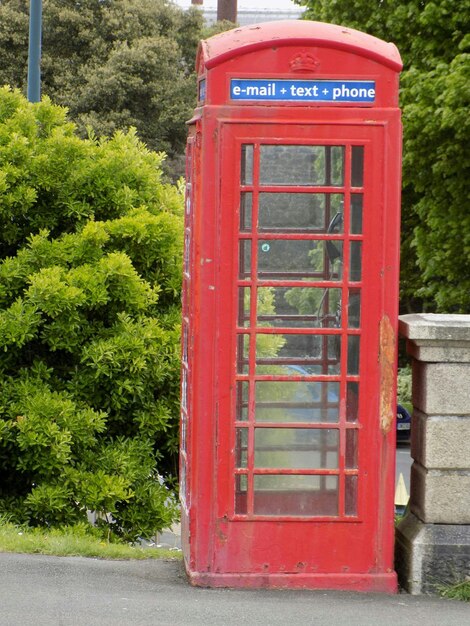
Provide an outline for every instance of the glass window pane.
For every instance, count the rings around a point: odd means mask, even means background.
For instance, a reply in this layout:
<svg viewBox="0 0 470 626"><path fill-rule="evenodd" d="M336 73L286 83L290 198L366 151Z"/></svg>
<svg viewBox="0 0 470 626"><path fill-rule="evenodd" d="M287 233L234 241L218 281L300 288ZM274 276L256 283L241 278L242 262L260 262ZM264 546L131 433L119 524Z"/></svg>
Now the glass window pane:
<svg viewBox="0 0 470 626"><path fill-rule="evenodd" d="M344 185L344 146L331 146L326 148L327 164L326 181L327 185L340 186Z"/></svg>
<svg viewBox="0 0 470 626"><path fill-rule="evenodd" d="M344 146L271 145L263 145L260 149L260 185L305 185L342 186L344 179Z"/></svg>
<svg viewBox="0 0 470 626"><path fill-rule="evenodd" d="M340 370L340 336L287 334L264 334L258 333L256 340L256 373L260 374L284 376L300 376L338 374Z"/></svg>
<svg viewBox="0 0 470 626"><path fill-rule="evenodd" d="M361 297L361 293L360 289L350 289L349 292L348 319L348 328L360 328L360 319Z"/></svg>
<svg viewBox="0 0 470 626"><path fill-rule="evenodd" d="M265 185L325 185L325 146L279 145L262 145L260 149L260 184Z"/></svg>
<svg viewBox="0 0 470 626"><path fill-rule="evenodd" d="M356 422L358 419L359 393L359 384L356 382L348 382L347 385L346 410L346 420L349 422Z"/></svg>
<svg viewBox="0 0 470 626"><path fill-rule="evenodd" d="M241 287L238 291L239 296L238 299L238 325L241 327L248 327L250 323L250 311L251 289L250 287Z"/></svg>
<svg viewBox="0 0 470 626"><path fill-rule="evenodd" d="M246 240L244 239L239 241L239 278L247 280L251 277L251 240Z"/></svg>
<svg viewBox="0 0 470 626"><path fill-rule="evenodd" d="M324 336L307 334L258 334L256 340L256 359L258 363L264 360L288 359L300 364L305 360L305 364L321 359L323 352ZM308 372L303 373L300 367L297 368L297 375L308 375Z"/></svg>
<svg viewBox="0 0 470 626"><path fill-rule="evenodd" d="M362 234L363 207L363 194L351 194L351 213L350 232L353 234Z"/></svg>
<svg viewBox="0 0 470 626"><path fill-rule="evenodd" d="M260 193L259 200L258 229L264 231L288 230L293 231L312 231L322 233L326 233L333 216L343 211L344 199L343 194L295 193Z"/></svg>
<svg viewBox="0 0 470 626"><path fill-rule="evenodd" d="M357 336L348 336L348 354L347 371L348 375L359 375L360 344L360 337L356 335Z"/></svg>
<svg viewBox="0 0 470 626"><path fill-rule="evenodd" d="M301 328L322 328L335 327L337 323L337 313L340 306L341 290L333 288L295 287L291 288L281 287L259 287L257 291L257 322L259 326L270 327Z"/></svg>
<svg viewBox="0 0 470 626"><path fill-rule="evenodd" d="M286 515L295 516L333 516L338 515L338 480L337 476L285 475L254 475L254 514L280 516Z"/></svg>
<svg viewBox="0 0 470 626"><path fill-rule="evenodd" d="M242 192L240 199L240 230L243 232L251 231L252 225L252 212L253 194L250 192Z"/></svg>
<svg viewBox="0 0 470 626"><path fill-rule="evenodd" d="M356 282L361 281L362 273L362 261L361 257L362 251L362 242L358 241L354 241L350 243L350 280Z"/></svg>
<svg viewBox="0 0 470 626"><path fill-rule="evenodd" d="M253 145L245 144L241 146L241 185L249 185L253 184Z"/></svg>
<svg viewBox="0 0 470 626"><path fill-rule="evenodd" d="M335 429L271 428L256 428L255 433L255 468L311 469L338 469L338 457L339 431Z"/></svg>
<svg viewBox="0 0 470 626"><path fill-rule="evenodd" d="M346 469L356 469L358 460L358 431L355 429L346 429L346 444L345 465Z"/></svg>
<svg viewBox="0 0 470 626"><path fill-rule="evenodd" d="M248 428L236 428L236 448L235 452L236 462L236 468L246 468L248 464Z"/></svg>
<svg viewBox="0 0 470 626"><path fill-rule="evenodd" d="M241 421L248 421L248 407L249 387L249 383L246 381L238 381L237 384L237 393L236 416L236 420Z"/></svg>
<svg viewBox="0 0 470 626"><path fill-rule="evenodd" d="M358 484L358 476L345 476L345 516L357 516L357 506Z"/></svg>
<svg viewBox="0 0 470 626"><path fill-rule="evenodd" d="M239 334L237 338L237 374L248 374L249 370L249 335L245 334Z"/></svg>
<svg viewBox="0 0 470 626"><path fill-rule="evenodd" d="M247 476L243 474L240 475L236 475L235 480L235 514L247 514Z"/></svg>
<svg viewBox="0 0 470 626"><path fill-rule="evenodd" d="M356 187L363 187L364 165L364 146L353 146L352 149L351 186Z"/></svg>
<svg viewBox="0 0 470 626"><path fill-rule="evenodd" d="M310 240L258 240L258 275L260 279L284 280L309 278L316 281L326 280L331 281L340 281L341 275L342 241L334 241L338 254L337 258L331 258L325 244L330 242Z"/></svg>
<svg viewBox="0 0 470 626"><path fill-rule="evenodd" d="M257 381L256 386L255 420L259 422L267 421L272 422L339 422L339 383L335 382L280 381Z"/></svg>

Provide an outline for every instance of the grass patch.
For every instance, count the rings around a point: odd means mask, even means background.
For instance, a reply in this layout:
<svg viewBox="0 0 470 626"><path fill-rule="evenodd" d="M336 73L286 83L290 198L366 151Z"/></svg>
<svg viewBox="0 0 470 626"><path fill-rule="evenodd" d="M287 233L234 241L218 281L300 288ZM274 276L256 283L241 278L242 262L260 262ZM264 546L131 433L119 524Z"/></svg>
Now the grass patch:
<svg viewBox="0 0 470 626"><path fill-rule="evenodd" d="M105 559L125 560L134 559L181 559L181 552L157 548L143 548L139 546L122 543L107 541L94 533L92 527L84 525L54 529L33 528L18 526L8 522L0 523L0 552L5 552L37 554L60 556L78 556Z"/></svg>
<svg viewBox="0 0 470 626"><path fill-rule="evenodd" d="M439 587L439 591L440 595L446 598L469 602L470 602L470 578L467 579L458 583L451 585Z"/></svg>

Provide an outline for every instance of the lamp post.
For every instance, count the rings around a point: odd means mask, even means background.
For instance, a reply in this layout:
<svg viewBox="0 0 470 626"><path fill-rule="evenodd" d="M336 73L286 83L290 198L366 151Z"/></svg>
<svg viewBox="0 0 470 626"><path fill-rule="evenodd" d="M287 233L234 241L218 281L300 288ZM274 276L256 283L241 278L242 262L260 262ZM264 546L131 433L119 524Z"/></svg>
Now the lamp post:
<svg viewBox="0 0 470 626"><path fill-rule="evenodd" d="M27 97L30 102L39 102L41 98L41 76L40 72L41 54L42 7L42 0L30 0L29 45L28 66Z"/></svg>

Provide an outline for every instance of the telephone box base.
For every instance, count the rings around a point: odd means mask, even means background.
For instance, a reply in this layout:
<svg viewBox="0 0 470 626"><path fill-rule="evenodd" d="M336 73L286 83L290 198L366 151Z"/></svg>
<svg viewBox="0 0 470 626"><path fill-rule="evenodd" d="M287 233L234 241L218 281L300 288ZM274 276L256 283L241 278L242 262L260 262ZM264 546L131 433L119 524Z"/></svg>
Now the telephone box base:
<svg viewBox="0 0 470 626"><path fill-rule="evenodd" d="M336 590L387 593L393 594L397 593L397 577L395 572L378 574L249 574L196 572L186 570L190 585L201 587L224 588L248 588L326 590Z"/></svg>

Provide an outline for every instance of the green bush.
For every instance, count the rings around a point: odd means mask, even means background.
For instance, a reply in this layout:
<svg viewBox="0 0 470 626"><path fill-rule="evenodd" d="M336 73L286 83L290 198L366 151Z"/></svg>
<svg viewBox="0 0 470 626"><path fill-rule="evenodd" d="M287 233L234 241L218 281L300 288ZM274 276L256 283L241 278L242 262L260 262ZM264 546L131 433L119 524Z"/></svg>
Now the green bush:
<svg viewBox="0 0 470 626"><path fill-rule="evenodd" d="M161 165L165 155L149 152L132 131L126 134L118 132L110 139L79 139L64 110L47 101L31 106L18 91L0 89L0 366L0 508L21 523L36 525L73 524L85 519L87 510L95 511L112 532L130 539L149 535L171 523L175 515L174 496L167 486L176 476L179 381L179 311L182 239L182 198L178 189L161 182Z"/></svg>

